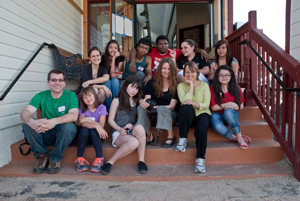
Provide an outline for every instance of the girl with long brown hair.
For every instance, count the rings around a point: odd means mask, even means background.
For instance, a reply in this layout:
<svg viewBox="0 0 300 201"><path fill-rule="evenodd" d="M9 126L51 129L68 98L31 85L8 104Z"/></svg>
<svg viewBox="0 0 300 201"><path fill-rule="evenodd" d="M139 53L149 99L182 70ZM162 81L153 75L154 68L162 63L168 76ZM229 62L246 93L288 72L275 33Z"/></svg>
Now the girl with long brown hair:
<svg viewBox="0 0 300 201"><path fill-rule="evenodd" d="M112 127L112 145L115 147L119 147L112 157L101 167L101 173L105 175L109 173L112 166L117 160L126 156L132 152L137 148L138 156L138 168L140 173L143 174L147 173L148 169L144 161L146 136L145 132L142 126L136 123L137 117L137 106L142 95L142 82L138 77L134 75L130 75L125 81L121 88L119 94L114 98L112 102L108 120L109 125Z"/></svg>
<svg viewBox="0 0 300 201"><path fill-rule="evenodd" d="M216 43L215 46L215 59L212 61L210 66L211 66L209 75L208 79L211 80L213 80L215 72L219 66L223 65L227 65L231 67L234 72L236 78L238 74L239 66L238 61L233 57L231 55L230 47L228 42L226 39L222 39Z"/></svg>
<svg viewBox="0 0 300 201"><path fill-rule="evenodd" d="M177 103L177 69L174 63L171 58L163 58L160 62L158 66L157 72L154 80L150 80L147 84L145 92L145 98L140 100L140 105L138 108L138 115L140 124L144 126L145 130L149 134L150 142L154 140L153 136L151 135L150 128L150 119L148 115L147 108L151 105L146 102L149 99L156 101L156 105L157 117L156 129L161 130L159 129L168 130L168 136L166 141L162 145L162 147L167 148L172 147L175 141L175 137L173 131L172 126L176 119L176 113L174 110Z"/></svg>

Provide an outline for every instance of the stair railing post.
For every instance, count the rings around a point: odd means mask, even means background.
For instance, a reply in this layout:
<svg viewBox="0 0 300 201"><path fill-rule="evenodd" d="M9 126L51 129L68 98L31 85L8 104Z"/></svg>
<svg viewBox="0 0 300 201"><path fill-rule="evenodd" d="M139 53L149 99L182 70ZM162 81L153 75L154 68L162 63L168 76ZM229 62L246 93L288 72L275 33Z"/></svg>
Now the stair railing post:
<svg viewBox="0 0 300 201"><path fill-rule="evenodd" d="M294 146L295 144L295 158L294 171L294 175L297 180L300 181L300 94L299 94L300 92L298 92L295 98L296 98L296 103L295 101L296 107L295 111L293 111L289 114L294 114L296 115L292 117L295 118L295 122L294 120L293 122L295 126L294 132L295 138L294 136L295 141ZM297 88L300 88L300 84L298 79L297 84ZM297 71L300 72L300 65L297 66ZM290 112L288 111L287 111L288 113Z"/></svg>
<svg viewBox="0 0 300 201"><path fill-rule="evenodd" d="M250 58L250 80L250 89L253 91L257 92L257 78L258 80L257 69L258 64L257 61L257 57L254 53L254 52L249 50L251 55ZM256 29L257 27L256 11L250 11L248 16L249 26L249 40L252 46L255 48L257 47L257 43L253 40L252 34L252 30ZM248 101L249 105L247 106L256 106L255 100L254 100L252 96L249 102Z"/></svg>
<svg viewBox="0 0 300 201"><path fill-rule="evenodd" d="M245 98L246 102L245 105L248 106L256 106L255 100L254 99L252 95L252 90L257 91L257 59L255 54L251 51L250 47L246 46L245 49L244 57L245 77L246 88L245 91ZM250 11L248 17L248 39L254 48L255 46L256 48L256 44L252 38L251 31L256 28L256 11Z"/></svg>

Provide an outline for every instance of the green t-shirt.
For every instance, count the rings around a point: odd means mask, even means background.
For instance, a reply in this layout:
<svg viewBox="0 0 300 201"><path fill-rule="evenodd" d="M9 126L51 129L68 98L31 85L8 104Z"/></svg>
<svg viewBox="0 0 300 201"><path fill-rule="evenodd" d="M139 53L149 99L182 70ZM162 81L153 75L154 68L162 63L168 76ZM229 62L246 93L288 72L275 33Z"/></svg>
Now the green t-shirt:
<svg viewBox="0 0 300 201"><path fill-rule="evenodd" d="M54 99L51 95L51 91L50 90L46 90L39 93L34 96L31 100L29 104L36 108L36 109L40 109L42 114L42 118L50 119L62 116L68 113L69 110L74 108L78 108L78 101L77 97L75 93L65 90L64 89L62 94L58 99Z"/></svg>

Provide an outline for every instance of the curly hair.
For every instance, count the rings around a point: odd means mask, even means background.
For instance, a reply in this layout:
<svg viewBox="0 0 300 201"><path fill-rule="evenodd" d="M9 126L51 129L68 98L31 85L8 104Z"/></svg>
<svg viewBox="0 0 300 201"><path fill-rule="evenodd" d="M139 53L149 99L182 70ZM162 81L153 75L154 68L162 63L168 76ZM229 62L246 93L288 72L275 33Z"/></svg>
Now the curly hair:
<svg viewBox="0 0 300 201"><path fill-rule="evenodd" d="M169 85L169 89L171 96L174 96L176 94L178 81L177 80L177 69L175 64L172 60L171 58L165 57L167 58L162 58L158 66L156 76L154 77L154 81L153 85L157 97L162 97L163 95L163 77L161 72L162 70L163 65L166 63L168 63L170 67L170 76L168 77Z"/></svg>

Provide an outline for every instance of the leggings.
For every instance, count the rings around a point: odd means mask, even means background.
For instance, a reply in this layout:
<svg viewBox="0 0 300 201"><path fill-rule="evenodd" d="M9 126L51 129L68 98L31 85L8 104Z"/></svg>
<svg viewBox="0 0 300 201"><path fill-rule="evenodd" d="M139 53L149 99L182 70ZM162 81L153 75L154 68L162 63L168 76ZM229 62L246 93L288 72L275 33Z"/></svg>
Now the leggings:
<svg viewBox="0 0 300 201"><path fill-rule="evenodd" d="M83 126L80 130L78 141L78 149L77 156L79 157L83 157L83 154L89 138L90 135L91 137L91 139L96 153L96 157L99 158L103 157L102 156L102 140L99 135L96 129L91 129L84 127Z"/></svg>

